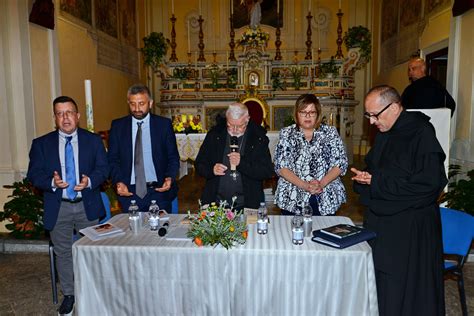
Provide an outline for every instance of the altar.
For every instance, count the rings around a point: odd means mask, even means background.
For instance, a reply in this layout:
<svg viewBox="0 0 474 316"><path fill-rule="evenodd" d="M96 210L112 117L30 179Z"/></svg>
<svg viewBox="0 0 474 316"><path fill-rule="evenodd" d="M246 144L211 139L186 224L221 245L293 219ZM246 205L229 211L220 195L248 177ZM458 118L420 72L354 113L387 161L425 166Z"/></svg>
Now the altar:
<svg viewBox="0 0 474 316"><path fill-rule="evenodd" d="M197 155L206 135L205 133L198 133L194 134L176 134L176 138L177 142L178 150L180 157L180 166L179 179L188 174L188 161L195 161ZM267 136L269 139L269 148L272 159L273 160L275 149L278 142L279 132L268 132Z"/></svg>

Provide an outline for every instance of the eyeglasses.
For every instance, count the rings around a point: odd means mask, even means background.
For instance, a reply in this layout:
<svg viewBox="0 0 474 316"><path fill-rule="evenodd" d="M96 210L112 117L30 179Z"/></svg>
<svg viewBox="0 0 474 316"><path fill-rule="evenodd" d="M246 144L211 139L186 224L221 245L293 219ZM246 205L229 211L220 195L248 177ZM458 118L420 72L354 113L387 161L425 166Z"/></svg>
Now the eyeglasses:
<svg viewBox="0 0 474 316"><path fill-rule="evenodd" d="M317 113L316 111L298 111L299 115L303 116L304 117L315 117Z"/></svg>
<svg viewBox="0 0 474 316"><path fill-rule="evenodd" d="M61 118L66 116L67 117L71 117L71 116L76 114L77 112L78 111L66 110L68 111L56 112L54 114L57 118Z"/></svg>
<svg viewBox="0 0 474 316"><path fill-rule="evenodd" d="M247 126L248 122L246 122L240 125L232 125L228 123L227 124L227 128L231 130L241 130L245 128Z"/></svg>
<svg viewBox="0 0 474 316"><path fill-rule="evenodd" d="M396 103L397 102L392 102L387 105L380 111L376 114L371 114L367 112L364 113L364 117L365 117L370 120L372 118L374 118L374 120L378 120L378 117L387 109L394 103Z"/></svg>

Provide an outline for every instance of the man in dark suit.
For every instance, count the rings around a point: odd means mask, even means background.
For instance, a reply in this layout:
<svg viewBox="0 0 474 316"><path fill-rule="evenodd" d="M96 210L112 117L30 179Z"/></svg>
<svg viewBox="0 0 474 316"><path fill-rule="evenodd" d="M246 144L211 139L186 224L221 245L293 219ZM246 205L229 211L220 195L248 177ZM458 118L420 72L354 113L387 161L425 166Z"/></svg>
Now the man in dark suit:
<svg viewBox="0 0 474 316"><path fill-rule="evenodd" d="M44 191L44 228L49 230L51 239L54 244L54 250L57 257L57 270L64 298L59 310L60 314L71 314L74 304L74 290L72 252L73 232L98 223L100 217L106 216L100 193L100 186L106 179L108 175L108 166L105 150L100 136L96 135L78 127L80 115L76 103L72 98L65 96L60 96L53 101L53 109L57 130L38 138L33 141L30 152L30 159L27 177L33 185Z"/></svg>
<svg viewBox="0 0 474 316"><path fill-rule="evenodd" d="M112 180L116 187L123 210L128 210L131 200L135 200L141 211L146 211L152 200L156 200L160 208L171 212L171 202L177 197L177 187L175 181L179 168L179 156L176 143L176 138L172 128L171 120L163 117L151 114L150 110L153 105L149 88L139 83L128 88L127 97L131 114L113 121L111 127L109 141L108 159L111 169Z"/></svg>
<svg viewBox="0 0 474 316"><path fill-rule="evenodd" d="M426 63L421 57L411 58L408 64L408 77L411 84L405 88L401 97L402 103L405 109L421 109L444 108L449 108L451 111L451 116L453 116L455 110L456 104L452 97L442 85L441 83L431 76L427 75Z"/></svg>

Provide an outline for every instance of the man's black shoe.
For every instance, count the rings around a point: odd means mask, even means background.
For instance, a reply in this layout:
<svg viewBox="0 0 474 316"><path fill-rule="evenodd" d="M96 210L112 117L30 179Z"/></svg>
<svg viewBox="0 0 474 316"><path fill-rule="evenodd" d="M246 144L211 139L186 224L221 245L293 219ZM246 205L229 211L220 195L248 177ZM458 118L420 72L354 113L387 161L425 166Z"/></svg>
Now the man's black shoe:
<svg viewBox="0 0 474 316"><path fill-rule="evenodd" d="M66 315L71 313L73 309L75 301L74 295L67 295L65 296L64 296L63 300L58 310L58 313L61 315Z"/></svg>

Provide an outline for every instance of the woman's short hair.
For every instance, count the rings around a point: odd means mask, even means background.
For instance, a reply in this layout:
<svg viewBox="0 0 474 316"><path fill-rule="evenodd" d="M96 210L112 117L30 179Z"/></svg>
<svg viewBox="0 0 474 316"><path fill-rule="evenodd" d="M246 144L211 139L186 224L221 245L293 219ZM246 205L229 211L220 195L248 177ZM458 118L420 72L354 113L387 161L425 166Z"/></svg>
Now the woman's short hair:
<svg viewBox="0 0 474 316"><path fill-rule="evenodd" d="M316 130L320 126L322 119L322 112L321 105L317 97L313 94L304 94L299 97L296 101L294 112L294 118L297 125L299 125L298 120L298 112L303 110L307 107L312 104L314 104L316 112L316 119L315 126Z"/></svg>

